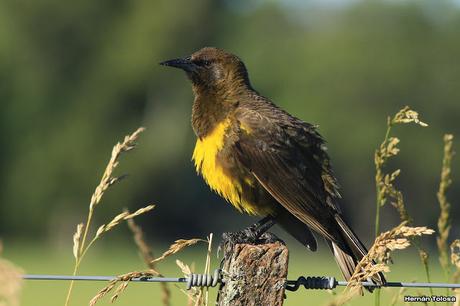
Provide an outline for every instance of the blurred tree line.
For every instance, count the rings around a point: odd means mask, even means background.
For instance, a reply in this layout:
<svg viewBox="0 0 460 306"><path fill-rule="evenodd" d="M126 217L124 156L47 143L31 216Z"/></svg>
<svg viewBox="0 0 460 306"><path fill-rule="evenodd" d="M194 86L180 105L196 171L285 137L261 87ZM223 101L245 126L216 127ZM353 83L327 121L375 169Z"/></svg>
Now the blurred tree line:
<svg viewBox="0 0 460 306"><path fill-rule="evenodd" d="M115 142L141 125L148 129L141 137L139 148L123 157L118 173L130 173L129 178L111 190L98 208L97 218L103 222L126 206L133 210L152 202L159 206L149 215L141 220L145 229L158 239L169 239L237 229L252 222L248 217L241 217L227 204L211 193L195 172L190 160L195 140L189 120L192 98L190 86L183 75L159 66L160 61L189 54L204 46L220 47L238 54L247 64L254 87L290 112L306 121L319 124L321 133L325 136L342 188L344 210L359 233L371 236L375 205L373 151L384 137L386 117L408 104L421 113L421 118L431 126L425 129L410 126L398 128L395 133L402 139L401 152L393 166L403 168L399 186L404 191L409 210L418 224L435 225L438 212L436 193L442 157L442 134L449 132L460 137L460 5L450 1L332 1L324 3L320 1L175 1L121 0L111 1L5 0L0 2L0 170L0 235L14 237L57 237L62 233L68 241L76 223L86 214L90 196L98 182ZM383 216L386 226L397 222L397 213L387 206ZM449 195L454 204L460 197L457 179ZM454 205L453 219L458 221L459 207ZM458 163L454 162L454 181L458 175ZM460 229L454 226L455 236L460 235Z"/></svg>

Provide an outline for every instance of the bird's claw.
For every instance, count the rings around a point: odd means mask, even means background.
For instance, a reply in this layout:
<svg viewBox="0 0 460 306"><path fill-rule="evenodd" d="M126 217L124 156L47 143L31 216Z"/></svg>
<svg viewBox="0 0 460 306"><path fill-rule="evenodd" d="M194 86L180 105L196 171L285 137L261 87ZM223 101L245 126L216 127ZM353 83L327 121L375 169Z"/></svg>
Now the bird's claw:
<svg viewBox="0 0 460 306"><path fill-rule="evenodd" d="M220 249L224 249L225 245L230 244L228 245L245 244L250 244L254 245L272 243L279 241L282 242L277 236L272 233L268 232L258 235L258 233L248 228L241 231L235 232L227 232L223 233L222 237L222 241L219 247Z"/></svg>

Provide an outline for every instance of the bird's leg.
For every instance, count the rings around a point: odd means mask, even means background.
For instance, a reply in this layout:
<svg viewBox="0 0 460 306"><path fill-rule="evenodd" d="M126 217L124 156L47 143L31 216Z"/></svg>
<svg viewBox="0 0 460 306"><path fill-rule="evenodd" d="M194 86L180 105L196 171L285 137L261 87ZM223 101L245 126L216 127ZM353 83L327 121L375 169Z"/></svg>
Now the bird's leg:
<svg viewBox="0 0 460 306"><path fill-rule="evenodd" d="M275 223L274 218L271 216L267 216L265 217L254 224L243 230L247 237L255 240L259 238L272 227Z"/></svg>
<svg viewBox="0 0 460 306"><path fill-rule="evenodd" d="M243 230L238 232L228 232L223 234L223 240L222 245L228 242L232 244L239 244L243 243L254 244L259 244L272 243L276 241L280 241L278 237L271 233L267 232L275 223L273 216L267 216L260 220L254 224Z"/></svg>

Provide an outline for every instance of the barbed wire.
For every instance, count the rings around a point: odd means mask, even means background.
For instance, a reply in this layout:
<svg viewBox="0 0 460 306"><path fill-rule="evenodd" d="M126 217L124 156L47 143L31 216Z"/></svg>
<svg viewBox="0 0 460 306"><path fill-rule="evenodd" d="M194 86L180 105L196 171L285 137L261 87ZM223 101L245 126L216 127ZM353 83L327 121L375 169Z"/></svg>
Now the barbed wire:
<svg viewBox="0 0 460 306"><path fill-rule="evenodd" d="M190 289L193 287L214 287L220 284L224 284L221 271L220 269L216 269L213 274L192 274L186 277L179 277L175 278L167 277L150 277L150 276L134 278L129 281L134 282L163 282L186 283L186 288ZM328 277L324 276L318 277L306 277L302 276L295 280L287 280L285 284L285 289L289 291L297 291L301 286L307 289L315 289L332 290L339 286L348 286L348 281L337 281L335 277ZM26 274L21 277L26 280L64 280L87 281L111 281L119 278L115 276L82 276L60 275L32 274ZM454 283L432 283L410 282L387 282L383 285L379 285L371 282L361 282L361 285L368 287L394 287L417 288L442 288L455 289L460 288L460 284Z"/></svg>
<svg viewBox="0 0 460 306"><path fill-rule="evenodd" d="M306 289L334 289L338 286L348 286L349 282L345 281L338 281L333 277L306 277L302 276L295 280L290 280L286 281L285 289L291 291L296 291L302 286ZM372 282L366 281L368 282L361 282L360 284L365 287L379 288L384 287L389 287L422 288L444 288L453 289L460 288L460 284L452 283L433 283L411 282L387 282L381 285Z"/></svg>
<svg viewBox="0 0 460 306"><path fill-rule="evenodd" d="M221 269L215 269L213 274L191 274L187 277L180 277L176 278L166 277L158 277L148 276L133 278L128 281L135 282L159 282L166 283L164 282L179 283L186 283L186 288L190 289L193 287L214 287L218 285L216 284L222 283ZM111 281L119 278L115 276L82 276L60 275L32 274L26 274L21 277L26 280L66 280L73 281Z"/></svg>

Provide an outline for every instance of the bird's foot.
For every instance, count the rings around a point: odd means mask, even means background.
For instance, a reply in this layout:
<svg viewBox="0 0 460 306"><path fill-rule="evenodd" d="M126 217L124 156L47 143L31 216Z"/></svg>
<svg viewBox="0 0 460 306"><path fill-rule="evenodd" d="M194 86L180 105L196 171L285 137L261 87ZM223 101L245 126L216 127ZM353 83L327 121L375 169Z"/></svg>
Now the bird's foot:
<svg viewBox="0 0 460 306"><path fill-rule="evenodd" d="M266 231L273 226L275 222L272 216L267 216L262 219L256 223L245 229L241 231L235 232L229 232L223 233L222 237L222 241L218 248L218 251L227 247L233 248L234 245L239 244L250 244L255 245L273 243L278 241L284 244L285 243L272 233Z"/></svg>
<svg viewBox="0 0 460 306"><path fill-rule="evenodd" d="M260 234L258 232L254 231L250 228L248 228L241 231L235 232L229 232L223 233L222 238L223 240L221 244L223 246L228 243L232 245L239 244L251 244L255 245L273 243L281 240L275 235L273 233L267 232Z"/></svg>
<svg viewBox="0 0 460 306"><path fill-rule="evenodd" d="M265 232L259 235L255 232L250 230L252 229L248 228L241 231L235 232L227 232L223 233L221 242L218 247L217 252L218 257L221 250L224 254L221 264L221 267L226 257L233 253L232 252L236 244L246 244L257 245L268 244L272 243L279 242L284 245L285 243L274 234L269 232Z"/></svg>

